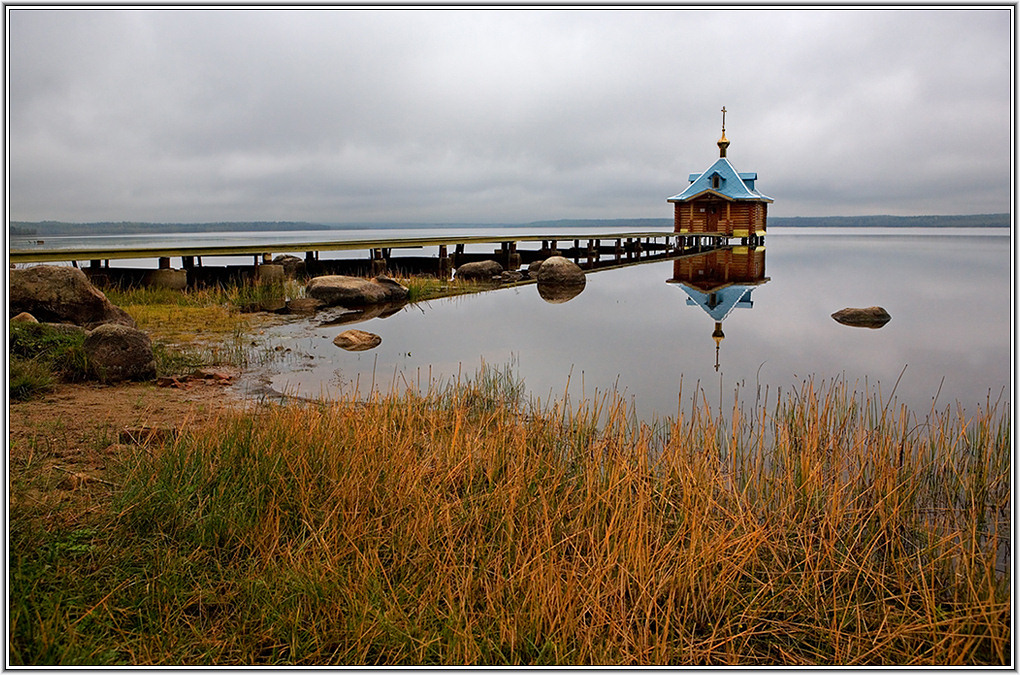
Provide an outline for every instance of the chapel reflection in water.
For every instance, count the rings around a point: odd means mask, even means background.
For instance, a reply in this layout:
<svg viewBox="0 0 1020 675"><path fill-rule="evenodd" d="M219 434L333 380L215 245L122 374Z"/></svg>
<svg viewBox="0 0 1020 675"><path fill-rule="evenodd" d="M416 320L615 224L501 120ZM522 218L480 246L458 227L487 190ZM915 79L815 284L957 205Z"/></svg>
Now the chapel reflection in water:
<svg viewBox="0 0 1020 675"><path fill-rule="evenodd" d="M771 279L765 276L765 246L727 246L707 252L675 259L673 265L673 277L666 282L676 284L688 295L687 304L700 306L715 322L711 336L715 342L715 371L720 369L719 355L721 343L724 338L723 322L735 308L752 308L751 292Z"/></svg>

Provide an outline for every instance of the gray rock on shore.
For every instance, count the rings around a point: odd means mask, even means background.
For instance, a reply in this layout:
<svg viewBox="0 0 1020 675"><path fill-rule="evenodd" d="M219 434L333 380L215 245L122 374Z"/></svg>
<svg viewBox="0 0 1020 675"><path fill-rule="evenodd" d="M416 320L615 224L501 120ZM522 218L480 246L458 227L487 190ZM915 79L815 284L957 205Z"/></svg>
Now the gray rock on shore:
<svg viewBox="0 0 1020 675"><path fill-rule="evenodd" d="M125 311L111 303L104 294L95 287L81 270L76 268L50 265L37 265L28 268L10 269L9 274L9 318L27 312L41 322L70 323L90 329L103 324L113 323L135 328L135 322Z"/></svg>
<svg viewBox="0 0 1020 675"><path fill-rule="evenodd" d="M102 382L109 382L127 380L144 380L154 378L157 369L150 339L147 334L134 328L116 324L103 324L88 333L83 345L90 373Z"/></svg>
<svg viewBox="0 0 1020 675"><path fill-rule="evenodd" d="M382 303L404 302L408 296L408 289L392 279L382 276L370 280L362 278L337 275L314 277L308 284L306 290L309 297L322 301L325 306L341 305L347 307L357 307Z"/></svg>
<svg viewBox="0 0 1020 675"><path fill-rule="evenodd" d="M863 308L845 308L832 314L831 317L839 323L850 326L857 327L865 327L875 329L880 328L890 321L891 317L887 311L883 308L878 306Z"/></svg>

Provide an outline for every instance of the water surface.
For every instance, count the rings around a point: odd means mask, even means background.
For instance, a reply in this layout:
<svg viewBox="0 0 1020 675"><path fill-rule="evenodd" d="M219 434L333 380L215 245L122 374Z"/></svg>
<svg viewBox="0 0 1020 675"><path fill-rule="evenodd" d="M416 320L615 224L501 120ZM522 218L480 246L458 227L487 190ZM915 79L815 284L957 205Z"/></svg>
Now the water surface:
<svg viewBox="0 0 1020 675"><path fill-rule="evenodd" d="M769 234L763 251L764 271L753 284L730 283L710 302L692 285L676 281L674 262L659 262L590 273L584 291L568 301L554 305L541 299L535 284L406 306L392 315L354 325L318 326L319 320L301 320L266 331L271 344L291 351L264 375L273 390L306 397L334 397L345 391L415 384L425 388L429 379L446 380L474 373L483 361L493 365L512 364L531 396L547 400L568 393L575 400L613 389L625 395L643 419L673 416L699 386L714 405L732 406L734 391L758 393L796 387L810 377L820 383L837 377L891 396L920 414L958 402L971 412L997 399L1011 401L1011 246L1007 230L949 232L935 229L916 232L785 231ZM847 327L829 317L840 308L882 305L893 317L882 329ZM345 352L332 344L334 336L352 326L381 335L383 344L369 352Z"/></svg>

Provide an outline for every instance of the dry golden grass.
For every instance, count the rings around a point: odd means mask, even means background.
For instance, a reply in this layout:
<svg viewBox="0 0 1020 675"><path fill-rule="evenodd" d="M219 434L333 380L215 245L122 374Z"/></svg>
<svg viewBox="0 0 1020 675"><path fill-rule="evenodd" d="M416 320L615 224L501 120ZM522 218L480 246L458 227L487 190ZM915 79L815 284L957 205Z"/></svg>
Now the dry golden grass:
<svg viewBox="0 0 1020 675"><path fill-rule="evenodd" d="M1005 664L1011 657L1009 574L1003 570L1001 541L1009 532L1009 419L995 408L968 420L945 411L920 422L838 382L816 389L811 382L773 407L734 412L725 421L697 403L670 424L655 429L629 421L624 405L611 397L579 406L537 409L525 403L512 379L491 371L448 391L377 396L367 403L273 407L228 417L163 449L141 453L126 469L117 503L119 537L145 551L154 570L144 578L149 595L105 599L93 613L119 637L122 659L132 663L480 665L484 664L911 665Z"/></svg>

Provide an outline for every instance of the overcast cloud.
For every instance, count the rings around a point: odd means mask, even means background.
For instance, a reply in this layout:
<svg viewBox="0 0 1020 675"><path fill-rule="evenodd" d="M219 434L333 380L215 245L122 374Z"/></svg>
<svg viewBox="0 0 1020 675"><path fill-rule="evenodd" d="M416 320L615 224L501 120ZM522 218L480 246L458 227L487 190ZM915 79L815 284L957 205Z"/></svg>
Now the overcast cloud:
<svg viewBox="0 0 1020 675"><path fill-rule="evenodd" d="M760 190L774 198L771 215L954 214L1009 212L1012 204L1012 12L1002 9L829 9L503 10L197 9L80 10L8 7L8 213L10 220L127 220L195 222L234 220L513 222L562 218L671 217L666 198L686 188L688 173L705 170L717 157L721 106L726 105L730 159L739 171L758 171Z"/></svg>

